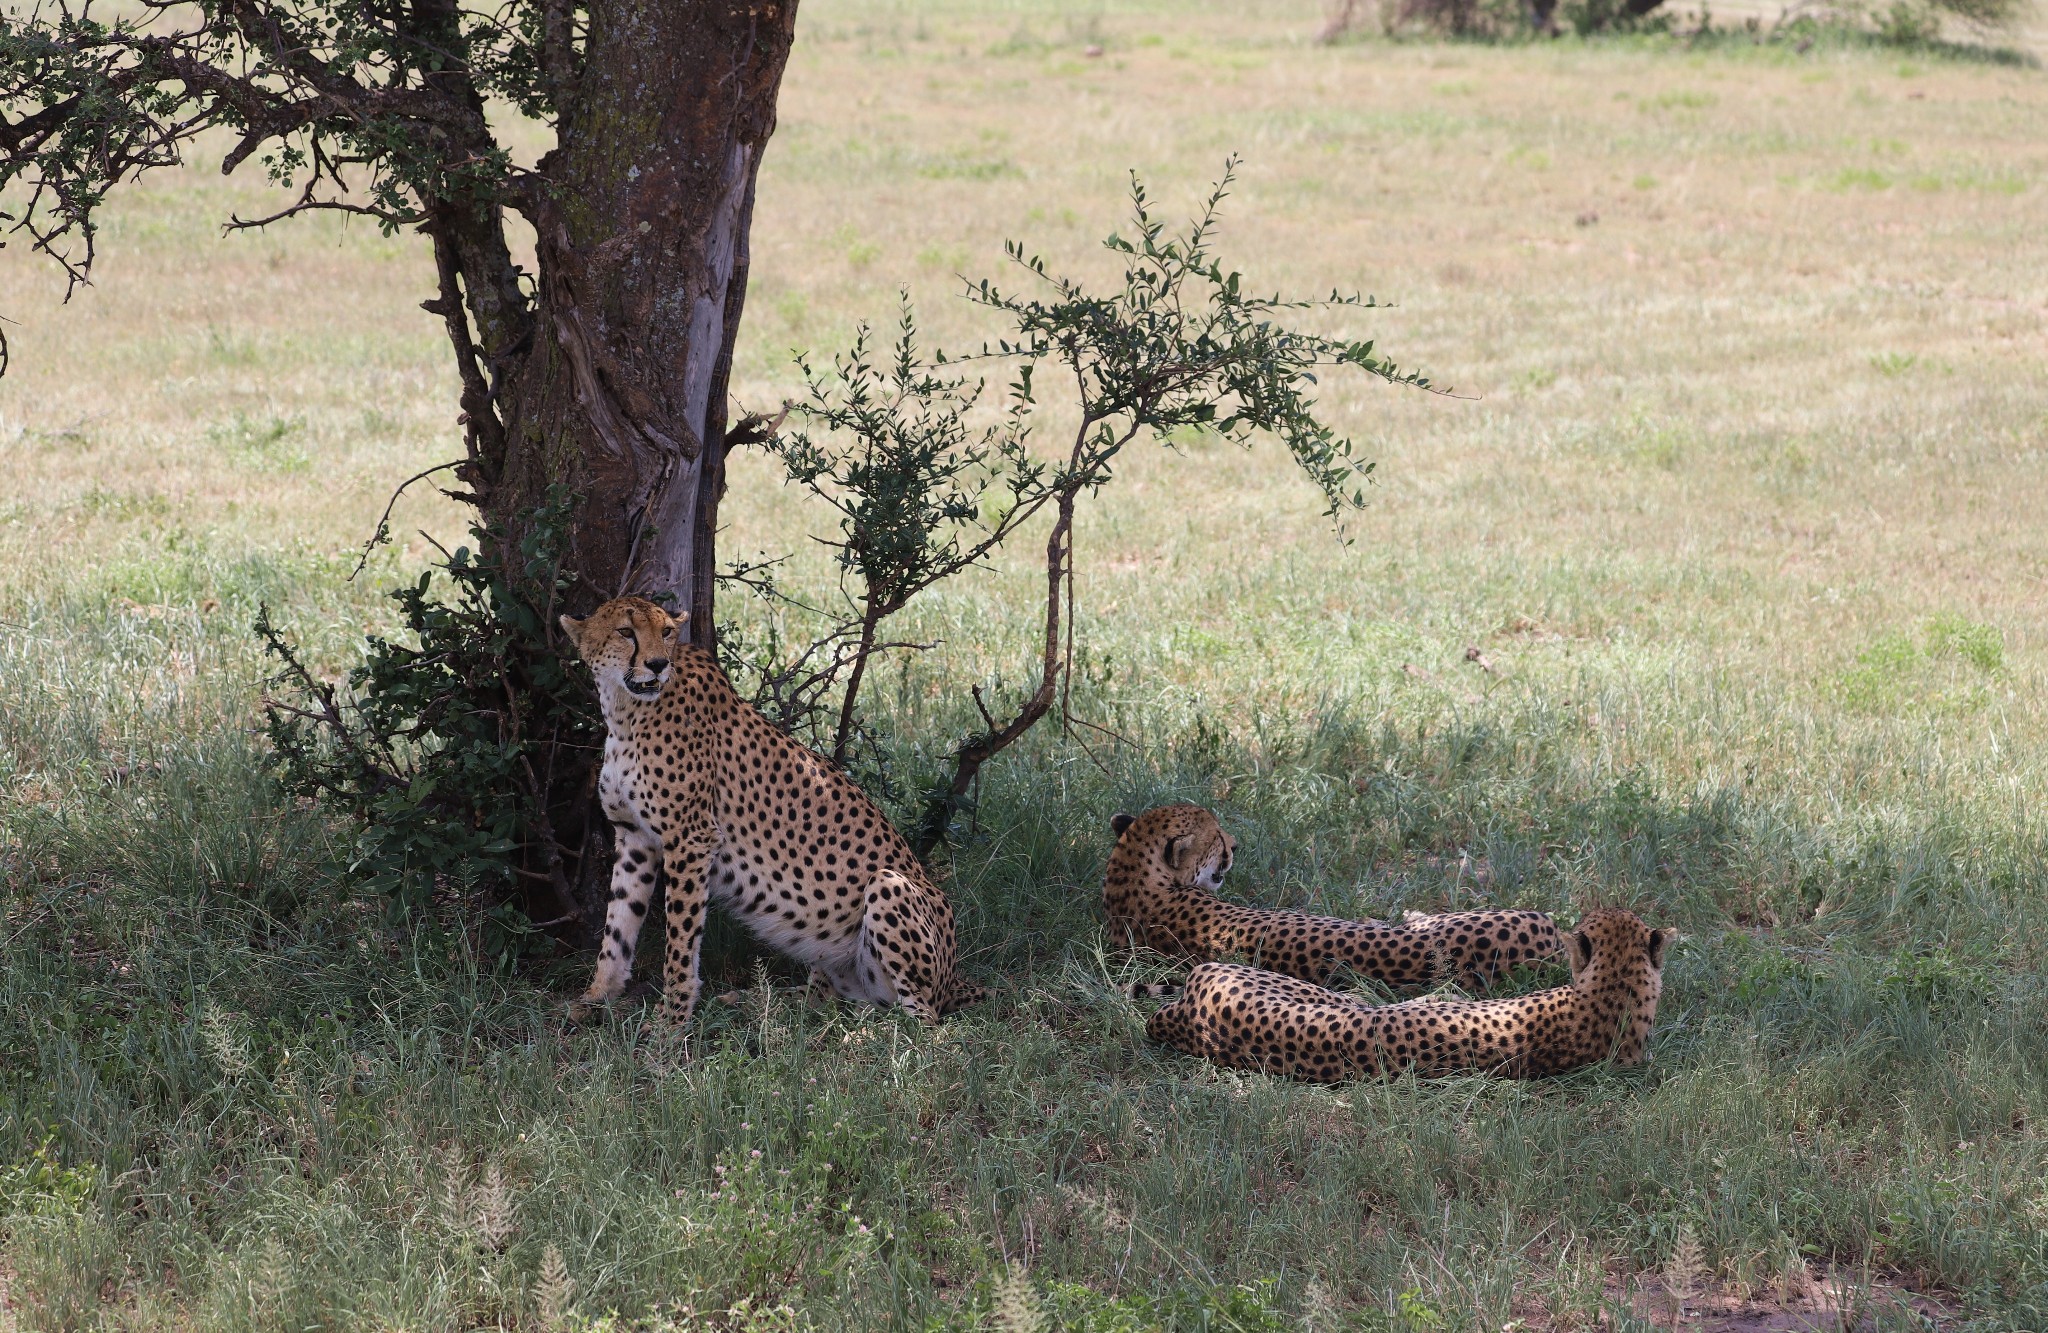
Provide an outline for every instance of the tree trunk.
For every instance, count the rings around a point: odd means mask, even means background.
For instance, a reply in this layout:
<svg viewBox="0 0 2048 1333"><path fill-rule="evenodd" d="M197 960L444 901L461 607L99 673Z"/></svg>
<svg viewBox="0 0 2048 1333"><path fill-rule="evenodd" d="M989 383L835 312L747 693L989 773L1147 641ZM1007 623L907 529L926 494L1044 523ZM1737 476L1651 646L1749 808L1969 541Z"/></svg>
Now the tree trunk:
<svg viewBox="0 0 2048 1333"><path fill-rule="evenodd" d="M454 298L446 268L456 268L477 347L465 354L466 330L454 329L474 458L468 474L508 569L520 571L534 513L560 488L570 499L563 564L574 577L560 604L542 608L548 634L559 611L582 614L622 592L653 596L688 617L693 642L712 643L717 502L723 487L727 381L745 293L755 183L793 35L796 0L708 3L704 0L603 0L590 6L584 58L564 96L556 143L514 205L534 225L539 272L532 305L507 299L505 248L495 209L445 217L430 227L444 264L443 307ZM602 915L610 858L610 834L595 800L596 752L555 743L536 781L545 790L543 827L521 859L533 919Z"/></svg>
<svg viewBox="0 0 2048 1333"><path fill-rule="evenodd" d="M726 383L747 281L747 240L755 183L792 37L795 0L760 0L751 7L691 0L621 0L591 6L583 72L553 149L538 164L546 184L525 203L537 233L538 301L528 348L483 349L496 374L504 441L502 458L486 462L485 515L517 544L528 517L558 485L573 496L566 561L577 577L565 609L580 613L621 592L669 598L674 611L692 613L693 639L709 630L708 588L716 511L699 493L722 482Z"/></svg>

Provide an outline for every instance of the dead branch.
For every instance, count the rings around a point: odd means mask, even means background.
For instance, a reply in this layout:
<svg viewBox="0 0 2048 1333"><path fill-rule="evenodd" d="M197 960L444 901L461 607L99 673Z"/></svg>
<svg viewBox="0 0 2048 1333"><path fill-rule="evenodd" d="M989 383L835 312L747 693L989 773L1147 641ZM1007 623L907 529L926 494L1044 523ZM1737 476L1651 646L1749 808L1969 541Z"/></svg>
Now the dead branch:
<svg viewBox="0 0 2048 1333"><path fill-rule="evenodd" d="M416 482L441 471L461 466L461 460L454 460L422 471L405 480L391 494L370 539L365 544L357 565L348 577L350 582L365 569L369 554L379 545L389 539L388 521L396 503L406 489Z"/></svg>

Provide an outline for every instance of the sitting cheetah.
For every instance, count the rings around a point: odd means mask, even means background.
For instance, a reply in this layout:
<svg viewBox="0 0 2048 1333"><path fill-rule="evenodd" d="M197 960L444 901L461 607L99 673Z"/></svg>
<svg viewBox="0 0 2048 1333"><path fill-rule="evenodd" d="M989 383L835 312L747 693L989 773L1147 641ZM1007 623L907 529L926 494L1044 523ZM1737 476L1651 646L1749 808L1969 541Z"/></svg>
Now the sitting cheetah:
<svg viewBox="0 0 2048 1333"><path fill-rule="evenodd" d="M667 880L667 938L662 1015L680 1024L690 1020L700 992L699 955L708 899L720 902L765 943L811 966L811 983L850 1000L899 1005L926 1022L981 998L984 991L957 974L953 912L904 841L863 791L819 756L780 732L734 692L711 653L678 640L679 621L650 601L628 596L606 603L585 619L563 616L560 623L593 673L608 730L599 788L604 811L617 830L617 855L597 971L575 1012L618 996L627 984L638 935L660 870Z"/></svg>
<svg viewBox="0 0 2048 1333"><path fill-rule="evenodd" d="M1156 808L1136 817L1118 813L1111 822L1118 839L1106 869L1102 899L1110 923L1151 948L1205 962L1236 954L1268 969L1320 984L1340 965L1393 987L1428 986L1452 977L1469 990L1484 989L1519 964L1555 959L1563 952L1556 928L1546 913L1523 910L1473 911L1426 916L1411 913L1404 925L1313 916L1301 912L1240 907L1214 896L1231 864L1236 845L1210 812L1190 803Z"/></svg>
<svg viewBox="0 0 2048 1333"><path fill-rule="evenodd" d="M1522 1078L1544 1077L1612 1059L1617 1065L1643 1064L1661 990L1661 969L1672 932L1648 929L1632 912L1603 908L1587 914L1571 937L1572 985L1514 998L1476 1001L1426 998L1379 1006L1258 969L1210 962L1194 969L1180 997L1151 1016L1146 1026L1149 1038L1231 1067L1331 1083L1410 1070L1426 1076L1474 1070Z"/></svg>

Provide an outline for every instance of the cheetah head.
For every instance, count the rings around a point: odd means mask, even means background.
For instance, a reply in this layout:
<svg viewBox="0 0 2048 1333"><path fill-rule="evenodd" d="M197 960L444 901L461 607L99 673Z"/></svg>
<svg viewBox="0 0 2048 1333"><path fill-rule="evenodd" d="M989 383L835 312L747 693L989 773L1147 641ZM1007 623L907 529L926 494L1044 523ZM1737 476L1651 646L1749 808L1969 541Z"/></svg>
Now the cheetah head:
<svg viewBox="0 0 2048 1333"><path fill-rule="evenodd" d="M586 617L560 616L560 625L591 670L602 695L615 688L642 700L658 697L670 676L672 656L678 644L679 620L652 602L638 597L620 597L604 604Z"/></svg>
<svg viewBox="0 0 2048 1333"><path fill-rule="evenodd" d="M1212 891L1219 889L1234 859L1235 841L1208 810L1188 803L1155 808L1140 815L1116 814L1110 824L1119 841L1112 860L1136 858L1150 879L1164 872L1164 880L1175 890L1194 888Z"/></svg>
<svg viewBox="0 0 2048 1333"><path fill-rule="evenodd" d="M1575 986L1594 984L1597 979L1628 977L1633 970L1635 984L1644 992L1634 998L1653 1011L1661 990L1661 973L1670 943L1676 938L1676 931L1650 928L1633 913L1619 908L1600 908L1586 913L1568 939L1567 952Z"/></svg>

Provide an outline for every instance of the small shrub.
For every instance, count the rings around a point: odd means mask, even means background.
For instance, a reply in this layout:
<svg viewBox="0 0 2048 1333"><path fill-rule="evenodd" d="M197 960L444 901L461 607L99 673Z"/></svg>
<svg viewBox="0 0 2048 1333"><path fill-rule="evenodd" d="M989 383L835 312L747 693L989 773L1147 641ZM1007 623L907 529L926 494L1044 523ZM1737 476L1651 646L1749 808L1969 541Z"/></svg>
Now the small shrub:
<svg viewBox="0 0 2048 1333"><path fill-rule="evenodd" d="M1057 274L1014 242L1006 248L1022 285L1005 289L984 278L963 294L1007 325L999 339L965 355L922 351L907 295L892 352L880 356L865 325L827 376L799 357L810 394L791 408L799 424L762 442L793 483L836 512L838 532L820 538L839 565L838 592L818 608L783 597L769 576L774 561L731 572L734 579L826 623L809 645L755 644L728 653L729 669L769 716L843 765L883 752L864 740L859 694L877 654L930 647L888 637L884 626L929 587L981 565L1038 515L1047 515L1045 630L1021 698L993 704L980 685L967 687L982 725L952 747L950 768L928 787L914 847L923 856L947 840L957 815L970 810L980 769L1050 714L1070 730L1090 727L1070 707L1074 663L1085 656L1074 626L1074 527L1078 507L1112 483L1128 447L1143 438L1177 448L1190 436L1247 446L1260 435L1276 438L1323 496L1330 519L1361 508L1373 467L1318 417L1317 397L1324 373L1345 366L1395 384L1429 389L1426 376L1398 368L1366 341L1328 337L1289 326L1302 313L1377 309L1374 299L1354 295L1301 300L1259 295L1214 254L1220 207L1235 177L1234 156L1195 219L1176 234L1154 217L1142 183L1133 175L1131 232L1103 242L1123 265L1123 284L1099 291ZM1006 404L986 426L971 426L987 383L967 367L999 365L1011 373ZM1070 394L1078 421L1046 427L1046 396ZM1026 445L1041 426L1065 434L1061 447L1036 454ZM884 767L875 763L884 801L895 800Z"/></svg>
<svg viewBox="0 0 2048 1333"><path fill-rule="evenodd" d="M1914 3L1909 0L1897 0L1877 15L1875 21L1880 39L1893 45L1921 45L1937 39L1940 35L1942 19L1937 9L1930 4Z"/></svg>
<svg viewBox="0 0 2048 1333"><path fill-rule="evenodd" d="M75 1213L82 1209L95 1190L95 1173L80 1167L64 1167L58 1161L55 1137L49 1137L18 1160L0 1164L0 1237L6 1234L6 1219L10 1216L45 1216Z"/></svg>
<svg viewBox="0 0 2048 1333"><path fill-rule="evenodd" d="M553 885L561 906L573 905L553 831L564 813L546 808L553 757L596 754L604 736L595 701L548 636L555 596L571 585L560 556L570 498L559 488L525 526L514 570L460 547L440 566L390 593L406 631L402 637L369 636L362 660L339 689L313 675L264 608L254 628L278 666L262 705L275 768L287 791L324 799L358 825L354 870L399 911L425 903L438 887L485 891L501 900L489 916L494 942L504 952L525 928L509 892L520 873ZM499 546L478 530L481 551Z"/></svg>

